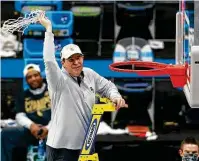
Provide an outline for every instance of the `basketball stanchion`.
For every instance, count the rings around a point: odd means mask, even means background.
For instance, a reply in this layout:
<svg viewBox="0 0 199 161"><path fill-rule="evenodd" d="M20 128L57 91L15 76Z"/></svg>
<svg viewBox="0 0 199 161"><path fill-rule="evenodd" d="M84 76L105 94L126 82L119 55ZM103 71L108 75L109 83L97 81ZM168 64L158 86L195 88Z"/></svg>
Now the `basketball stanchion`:
<svg viewBox="0 0 199 161"><path fill-rule="evenodd" d="M115 111L115 107L113 103L109 99L105 98L100 98L100 103L104 103L102 104L95 104L92 110L92 117L89 128L85 137L85 138L78 161L99 161L99 158L97 153L93 153L92 149L93 151L96 136L101 119L102 116L105 111L108 112L110 112Z"/></svg>
<svg viewBox="0 0 199 161"><path fill-rule="evenodd" d="M191 9L188 5L186 0L180 0L179 3L179 12L177 12L176 17L176 51L175 56L176 64L178 64L183 65L188 64L187 74L187 78L185 86L182 88L186 97L188 103L191 108L199 108L199 78L198 74L199 68L198 61L199 63L199 46L198 41L199 43L198 32L198 21L199 3L194 1L194 8Z"/></svg>

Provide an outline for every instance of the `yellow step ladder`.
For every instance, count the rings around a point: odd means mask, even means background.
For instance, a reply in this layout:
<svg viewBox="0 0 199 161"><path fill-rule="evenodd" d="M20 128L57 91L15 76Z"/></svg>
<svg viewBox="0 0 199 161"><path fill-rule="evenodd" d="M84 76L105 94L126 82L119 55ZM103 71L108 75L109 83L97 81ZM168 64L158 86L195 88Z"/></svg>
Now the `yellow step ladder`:
<svg viewBox="0 0 199 161"><path fill-rule="evenodd" d="M115 111L115 107L114 105L109 99L105 98L100 98L100 103L104 103L102 104L95 104L92 111L92 117L90 125L86 136L85 139L78 161L99 161L98 155L97 153L93 153L92 155L92 149L94 145L96 136L101 119L102 116L105 111L110 112Z"/></svg>

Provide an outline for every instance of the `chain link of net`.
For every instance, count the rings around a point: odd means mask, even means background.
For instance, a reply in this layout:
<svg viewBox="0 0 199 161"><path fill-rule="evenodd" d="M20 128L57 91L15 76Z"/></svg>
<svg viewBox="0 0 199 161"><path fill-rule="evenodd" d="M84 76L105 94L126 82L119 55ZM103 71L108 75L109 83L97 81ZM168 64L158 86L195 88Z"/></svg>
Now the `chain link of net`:
<svg viewBox="0 0 199 161"><path fill-rule="evenodd" d="M34 11L29 12L31 13L26 13L24 17L20 17L17 19L9 19L5 21L2 28L2 32L7 33L12 33L15 32L13 31L22 32L23 35L24 30L31 24L38 22L38 16L45 11L40 10L36 10Z"/></svg>

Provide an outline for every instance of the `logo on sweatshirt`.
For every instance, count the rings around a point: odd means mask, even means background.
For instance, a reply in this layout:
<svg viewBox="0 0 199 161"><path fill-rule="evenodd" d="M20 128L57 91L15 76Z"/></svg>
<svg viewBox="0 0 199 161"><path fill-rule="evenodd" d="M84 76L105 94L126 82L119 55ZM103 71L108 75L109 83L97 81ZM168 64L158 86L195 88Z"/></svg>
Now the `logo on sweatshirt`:
<svg viewBox="0 0 199 161"><path fill-rule="evenodd" d="M91 146L95 137L95 135L97 131L97 119L94 119L93 122L92 122L88 132L88 136L87 134L88 138L87 136L86 141L85 149L88 150L90 147L91 149Z"/></svg>
<svg viewBox="0 0 199 161"><path fill-rule="evenodd" d="M90 86L90 90L94 93L94 89L91 87Z"/></svg>

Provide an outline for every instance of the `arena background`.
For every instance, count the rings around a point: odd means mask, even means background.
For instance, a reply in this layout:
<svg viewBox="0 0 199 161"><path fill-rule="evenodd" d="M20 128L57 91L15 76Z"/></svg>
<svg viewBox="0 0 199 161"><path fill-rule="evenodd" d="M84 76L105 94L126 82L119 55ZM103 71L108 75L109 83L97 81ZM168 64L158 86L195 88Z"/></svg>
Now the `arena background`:
<svg viewBox="0 0 199 161"><path fill-rule="evenodd" d="M62 10L72 10L76 7L88 6L100 8L100 13L93 16L81 16L74 12L74 24L72 25L73 31L69 37L65 37L73 40L73 42L79 45L85 55L86 65L94 69L107 78L112 80L117 84L121 84L135 82L144 82L151 83L152 78L144 78L132 77L127 75L123 76L121 73L113 74L108 73L107 67L102 67L112 62L114 49L118 41L124 38L137 37L147 40L158 40L164 43L164 48L160 49L153 49L154 61L166 63L174 62L175 54L175 19L176 13L179 9L179 5L177 1L161 2L163 1L151 2L147 4L152 4L150 8L145 9L146 3L133 1L121 2L117 1L113 2L103 1L72 1L62 1ZM180 160L178 153L178 149L181 141L187 136L194 136L199 139L199 109L190 109L185 98L184 94L181 90L173 88L168 77L162 77L160 78L155 78L155 90L151 90L143 92L132 93L120 90L129 105L129 110L123 109L117 114L115 122L111 122L111 113L105 113L102 120L109 125L114 124L112 129L121 128L125 128L126 122L136 125L142 125L152 128L152 122L147 110L153 103L154 109L154 125L155 131L158 136L157 140L148 141L144 138L128 135L98 135L96 141L96 150L99 154L100 161L109 161L111 160L118 161L126 159L136 161L153 160L169 161ZM10 119L14 119L15 115L14 106L16 96L24 85L22 72L26 58L24 54L24 39L32 37L37 37L37 35L29 35L25 37L18 33L14 33L17 37L17 41L22 43L22 50L14 50L15 54L12 56L1 55L1 120ZM20 16L20 12L16 10L15 1L1 1L1 25L6 20L12 18L16 18ZM141 6L145 10L128 11L118 6L122 5ZM189 2L187 5L188 10L193 10L193 3ZM17 158L24 157L22 154L18 156L20 149L16 149ZM57 10L53 6L51 10ZM41 39L42 35L37 38Z"/></svg>

